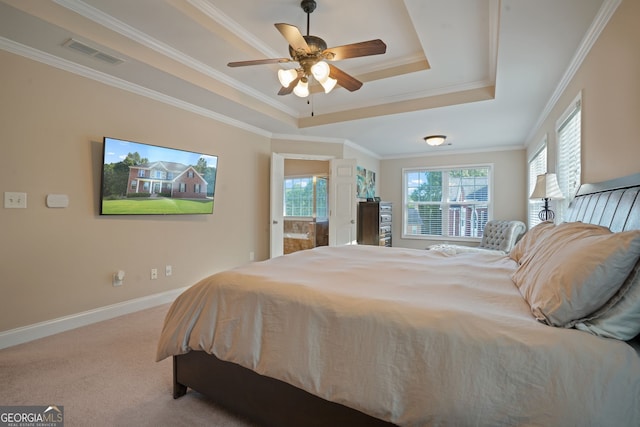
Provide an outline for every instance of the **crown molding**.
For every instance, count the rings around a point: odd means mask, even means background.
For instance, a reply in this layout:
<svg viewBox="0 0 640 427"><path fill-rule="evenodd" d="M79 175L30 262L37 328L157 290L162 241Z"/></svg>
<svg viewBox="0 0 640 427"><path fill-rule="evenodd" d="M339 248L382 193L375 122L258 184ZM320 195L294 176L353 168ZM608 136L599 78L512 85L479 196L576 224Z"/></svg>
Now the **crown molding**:
<svg viewBox="0 0 640 427"><path fill-rule="evenodd" d="M569 65L562 78L555 89L540 115L537 121L525 139L525 146L529 145L534 137L548 117L552 110L556 105L559 99L579 69L587 55L606 26L612 16L622 1L623 0L605 0L580 44Z"/></svg>
<svg viewBox="0 0 640 427"><path fill-rule="evenodd" d="M180 63L253 98L293 117L297 116L297 112L282 103L277 101L213 68L146 34L79 0L54 0L55 3L80 15L102 26Z"/></svg>
<svg viewBox="0 0 640 427"><path fill-rule="evenodd" d="M158 101L214 120L266 137L271 137L272 133L265 130L207 109L132 83L96 70L92 69L15 42L0 36L0 49L4 50L53 67L120 89Z"/></svg>

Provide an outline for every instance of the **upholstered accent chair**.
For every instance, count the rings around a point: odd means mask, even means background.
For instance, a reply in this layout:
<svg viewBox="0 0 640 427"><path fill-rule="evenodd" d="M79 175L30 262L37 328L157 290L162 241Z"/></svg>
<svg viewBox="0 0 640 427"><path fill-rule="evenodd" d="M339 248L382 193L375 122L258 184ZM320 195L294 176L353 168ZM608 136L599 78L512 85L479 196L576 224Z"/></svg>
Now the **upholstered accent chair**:
<svg viewBox="0 0 640 427"><path fill-rule="evenodd" d="M524 234L526 230L526 226L522 221L506 220L491 220L486 223L481 242L478 248L502 251L506 253L510 252L517 242Z"/></svg>
<svg viewBox="0 0 640 427"><path fill-rule="evenodd" d="M442 244L429 245L428 249L433 250L437 250L451 254L466 252L493 251L506 254L510 252L517 242L526 232L526 226L523 222L514 220L492 220L487 222L483 231L483 236L479 246L473 247L460 245Z"/></svg>

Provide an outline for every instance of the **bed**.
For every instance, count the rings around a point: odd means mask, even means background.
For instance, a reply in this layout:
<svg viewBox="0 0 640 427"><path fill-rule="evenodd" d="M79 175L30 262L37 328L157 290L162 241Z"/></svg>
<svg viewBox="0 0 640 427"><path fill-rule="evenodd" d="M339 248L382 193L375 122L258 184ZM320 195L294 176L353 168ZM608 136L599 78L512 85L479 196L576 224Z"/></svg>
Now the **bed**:
<svg viewBox="0 0 640 427"><path fill-rule="evenodd" d="M158 344L157 360L173 357L174 397L179 398L191 388L263 426L416 426L441 425L640 426L640 346L635 337L640 330L640 174L581 187L572 204L566 224L544 223L528 231L510 254L480 253L449 254L433 251L365 246L319 247L213 274L186 290L170 307Z"/></svg>

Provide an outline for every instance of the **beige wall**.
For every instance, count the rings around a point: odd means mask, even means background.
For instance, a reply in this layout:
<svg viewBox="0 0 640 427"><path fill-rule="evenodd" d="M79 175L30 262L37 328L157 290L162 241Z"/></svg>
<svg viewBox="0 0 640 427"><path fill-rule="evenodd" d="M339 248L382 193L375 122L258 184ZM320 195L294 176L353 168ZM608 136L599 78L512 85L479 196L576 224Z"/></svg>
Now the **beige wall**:
<svg viewBox="0 0 640 427"><path fill-rule="evenodd" d="M321 176L325 176L329 175L329 161L317 160L289 159L284 159L284 172L285 176L317 175Z"/></svg>
<svg viewBox="0 0 640 427"><path fill-rule="evenodd" d="M556 122L578 94L582 91L582 182L597 182L640 172L640 55L638 47L640 40L640 0L623 0L543 124L540 129L528 144L528 157L531 157L546 133L548 140L548 169L551 173L556 170Z"/></svg>
<svg viewBox="0 0 640 427"><path fill-rule="evenodd" d="M435 155L411 158L387 160L381 161L381 173L383 177L380 188L382 199L393 203L393 246L423 249L434 242L420 239L402 239L402 168L423 167L460 166L479 164L493 164L493 198L494 202L493 219L513 219L526 221L526 204L514 202L520 198L526 188L525 159L525 149L467 154Z"/></svg>
<svg viewBox="0 0 640 427"><path fill-rule="evenodd" d="M545 133L549 136L550 171L555 170L555 122L580 90L583 95L583 182L593 182L638 172L640 121L640 58L636 45L640 38L640 1L624 0L558 102L525 150L385 160L381 161L346 144L332 144L268 139L230 126L1 51L2 77L0 88L0 180L2 191L28 192L28 209L0 209L0 332L186 286L209 274L247 262L252 251L257 259L266 259L269 251L269 168L271 152L307 154L356 159L360 166L376 171L379 196L393 202L396 219L401 213L401 172L403 167L494 163L495 218L526 219L526 159ZM99 217L98 204L101 139L106 135L219 155L215 211L213 215L152 217ZM67 209L46 209L44 199L50 193L68 194L71 203ZM400 239L401 220L394 220L394 245L421 248L428 242ZM127 271L124 286L113 288L110 276L119 269ZM161 274L166 264L173 265L173 277L167 278ZM160 279L149 280L149 269L159 268Z"/></svg>
<svg viewBox="0 0 640 427"><path fill-rule="evenodd" d="M346 143L344 150L344 159L356 159L356 165L370 171L374 171L376 180L375 183L375 193L378 197L380 194L380 184L381 180L380 167L381 162L380 159L364 152Z"/></svg>
<svg viewBox="0 0 640 427"><path fill-rule="evenodd" d="M28 209L0 209L0 331L28 325L190 285L211 273L247 262L252 251L257 259L268 258L268 225L270 140L200 116L5 52L0 51L2 77L0 84L0 181L3 191L27 192ZM105 135L154 144L219 155L214 214L193 216L100 217L98 207L102 139ZM52 209L45 207L45 196L51 193L68 194L70 202L67 209ZM111 275L120 268L127 273L122 287L112 287ZM150 268L159 268L159 280L150 280ZM163 275L166 263L173 266L173 275L167 278Z"/></svg>

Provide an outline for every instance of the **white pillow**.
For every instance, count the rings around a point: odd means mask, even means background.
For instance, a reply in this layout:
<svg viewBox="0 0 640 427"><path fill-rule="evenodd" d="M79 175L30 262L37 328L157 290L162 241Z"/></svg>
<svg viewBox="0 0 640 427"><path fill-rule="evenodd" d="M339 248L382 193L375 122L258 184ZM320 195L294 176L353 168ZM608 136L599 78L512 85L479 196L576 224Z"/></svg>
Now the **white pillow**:
<svg viewBox="0 0 640 427"><path fill-rule="evenodd" d="M624 290L614 304L608 307L604 312L596 314L596 317L576 324L576 329L587 331L600 336L628 341L632 339L640 333L640 261L634 269L625 282L620 291Z"/></svg>
<svg viewBox="0 0 640 427"><path fill-rule="evenodd" d="M520 266L512 275L512 279L531 308L532 312L537 319L547 324L562 327L571 327L578 322L582 321L601 307L618 291L640 257L640 230L613 233L606 227L576 222L559 224L534 245L520 260Z"/></svg>

